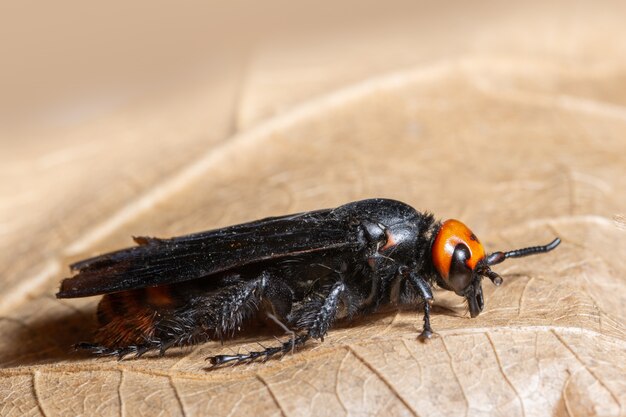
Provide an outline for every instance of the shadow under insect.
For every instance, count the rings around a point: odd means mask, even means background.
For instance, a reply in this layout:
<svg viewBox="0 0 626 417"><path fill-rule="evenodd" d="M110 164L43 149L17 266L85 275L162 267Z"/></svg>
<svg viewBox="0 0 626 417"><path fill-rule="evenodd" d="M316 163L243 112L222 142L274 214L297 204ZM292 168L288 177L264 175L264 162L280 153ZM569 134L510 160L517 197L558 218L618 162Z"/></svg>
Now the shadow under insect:
<svg viewBox="0 0 626 417"><path fill-rule="evenodd" d="M66 361L79 361L88 358L99 360L89 353L76 348L76 341L91 341L98 328L98 322L95 309L82 311L77 310L64 314L59 314L52 317L40 318L27 323L13 318L0 318L0 323L6 330L4 344L0 358L0 368L10 368L20 366L38 365ZM242 325L241 332L234 338L227 338L236 342L244 342L270 338L274 335L282 336L282 330L272 323L254 320L248 321ZM168 350L167 357L186 356L189 347L184 347L180 349ZM146 354L147 357L159 356L157 352ZM133 359L132 355L126 359Z"/></svg>
<svg viewBox="0 0 626 417"><path fill-rule="evenodd" d="M54 363L63 360L74 360L80 358L73 354L73 346L77 338L83 338L88 340L91 336L96 325L95 315L77 310L70 313L37 319L27 322L13 318L1 318L2 326L8 330L5 334L5 345L0 356L0 368L8 368L18 366L50 363Z"/></svg>
<svg viewBox="0 0 626 417"><path fill-rule="evenodd" d="M11 339L0 358L0 368L4 368L83 360L90 357L95 361L103 359L94 358L89 352L75 348L77 340L92 340L99 327L96 307L92 305L87 308L40 319L27 323L15 319L3 318L4 324L11 327ZM241 355L249 355L255 343L264 350L266 345L276 345L282 343L289 343L298 334L288 334L282 324L266 316L255 316L242 322L241 328L230 335L224 335L223 341L211 337L212 346L205 353L222 355L226 357ZM357 329L398 314L398 308L386 307L373 314L355 316L352 320L340 320L333 326L333 330ZM406 328L407 332L415 333L420 321L420 315L416 309L407 306L399 309L404 314L415 316L415 324L397 324ZM459 312L444 305L440 306L435 304L431 312L437 315L459 316ZM194 347L183 346L178 349L170 349L165 354L168 358L183 357ZM151 361L159 356L159 352L148 352L144 358ZM319 346L316 343L299 347L299 351ZM135 360L135 355L129 355L124 360ZM332 340L334 331L330 331L327 337ZM287 349L284 353L290 353L292 349Z"/></svg>
<svg viewBox="0 0 626 417"><path fill-rule="evenodd" d="M9 327L10 340L6 340L6 347L0 357L0 368L6 368L72 361L81 361L91 357L94 361L103 360L93 357L90 353L75 349L76 341L90 341L98 328L96 308L83 309L40 319L27 323L12 318L2 318L3 325ZM293 335L288 334L281 325L267 317L249 319L242 323L241 328L233 337L225 337L223 341L211 339L213 345L207 353L214 354L230 355L249 354L242 346L264 340L263 344L289 343ZM386 308L376 313L356 317L352 321L342 320L338 321L334 330L365 327L369 324L397 314L398 310L393 308ZM170 349L165 354L168 358L185 356L193 347L185 346L178 349ZM458 316L458 313L445 307L434 306L433 313ZM405 330L415 332L419 322L419 314L415 312L416 323ZM160 356L158 352L148 352L145 357L150 361ZM403 314L410 314L414 309L402 308ZM318 344L301 346L298 350L305 350ZM124 360L135 360L134 356L130 355ZM332 330L327 337L332 338L334 333Z"/></svg>

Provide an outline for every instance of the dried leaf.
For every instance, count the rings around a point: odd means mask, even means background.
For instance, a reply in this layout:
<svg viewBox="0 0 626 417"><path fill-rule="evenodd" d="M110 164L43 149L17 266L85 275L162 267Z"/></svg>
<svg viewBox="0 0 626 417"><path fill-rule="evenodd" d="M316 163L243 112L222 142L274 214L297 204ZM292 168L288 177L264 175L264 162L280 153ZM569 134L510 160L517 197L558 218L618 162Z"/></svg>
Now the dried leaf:
<svg viewBox="0 0 626 417"><path fill-rule="evenodd" d="M170 148L137 148L127 161L140 161L138 193L119 194L120 186L106 186L98 199L77 189L80 184L95 185L81 174L95 161L84 157L58 167L73 178L55 207L35 212L4 240L2 255L3 278L0 299L0 415L7 415L393 415L623 415L626 408L626 231L623 224L626 182L626 116L623 66L604 71L602 78L557 58L547 61L536 59L480 57L443 62L376 77L307 102L244 131L198 157L197 147L179 154L174 162L159 157ZM564 243L550 255L514 260L496 268L506 280L500 288L485 285L486 310L477 319L469 319L459 298L439 291L432 323L439 336L426 345L416 340L422 316L413 311L384 311L332 330L323 343L313 342L303 351L284 359L207 372L205 356L256 347L256 341L272 344L272 334L249 334L223 345L213 342L155 357L121 361L75 356L68 351L71 343L89 338L97 299L57 300L52 297L69 261L130 244L130 235L171 236L278 214L332 206L371 196L396 198L446 218L460 218L476 232L488 249L497 250L548 242L556 234ZM106 158L94 176L99 182L128 181L129 177L107 167L117 156ZM56 195L35 172L29 182L38 185L31 198L44 199ZM248 103L258 103L258 119L267 107L251 82ZM603 86L616 86L611 95L602 95ZM165 165L161 168L149 164L157 159Z"/></svg>

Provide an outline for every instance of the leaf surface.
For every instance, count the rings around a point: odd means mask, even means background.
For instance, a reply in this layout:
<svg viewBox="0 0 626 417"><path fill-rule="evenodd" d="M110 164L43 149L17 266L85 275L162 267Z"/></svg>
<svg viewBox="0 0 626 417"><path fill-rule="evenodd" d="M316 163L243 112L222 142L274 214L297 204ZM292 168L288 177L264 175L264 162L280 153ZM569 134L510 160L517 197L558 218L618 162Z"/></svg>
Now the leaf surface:
<svg viewBox="0 0 626 417"><path fill-rule="evenodd" d="M361 59L373 63L370 70L342 65L341 44L309 51L313 58L336 57L329 68L320 69L329 79L302 83L310 73L282 58L299 54L289 47L259 54L250 67L245 89L234 78L221 96L204 102L213 110L226 101L232 103L210 119L186 115L184 106L173 114L192 126L181 132L174 121L164 127L163 140L149 147L152 130L137 125L135 142L111 139L105 155L102 135L89 142L56 138L60 154L15 143L20 162L2 166L6 173L22 164L38 168L15 184L0 183L6 217L18 220L3 223L0 310L0 416L119 415L274 415L278 416L397 415L484 415L523 416L624 415L626 411L626 199L626 88L626 47L618 18L584 9L566 11L573 23L569 55L564 53L569 37L550 45L551 23L557 24L556 11L528 8L526 13L538 19L538 29L527 45L521 35L524 22L507 13L491 21L489 37L474 29L464 42L477 45L471 54L459 53L452 41L436 37L442 52L423 51L409 59L411 41L397 46L396 39L423 39L407 25L379 39ZM383 311L333 329L325 339L283 359L207 372L206 356L276 343L266 331L224 343L212 342L154 357L120 361L70 354L71 344L88 338L95 325L96 298L57 301L53 296L69 262L130 244L130 235L171 236L292 212L336 206L349 201L373 196L395 198L443 218L461 218L481 239L489 251L547 243L557 234L564 242L551 254L509 261L494 268L505 278L498 289L485 282L485 312L471 320L459 298L439 290L432 322L438 337L425 345L416 341L422 315L413 311ZM586 62L599 44L604 48L605 58ZM209 128L216 132L211 142L196 134ZM53 188L59 177L46 176L52 168L66 180ZM97 133L99 126L87 126L83 132ZM225 120L237 120L237 134ZM383 55L386 64L374 64Z"/></svg>

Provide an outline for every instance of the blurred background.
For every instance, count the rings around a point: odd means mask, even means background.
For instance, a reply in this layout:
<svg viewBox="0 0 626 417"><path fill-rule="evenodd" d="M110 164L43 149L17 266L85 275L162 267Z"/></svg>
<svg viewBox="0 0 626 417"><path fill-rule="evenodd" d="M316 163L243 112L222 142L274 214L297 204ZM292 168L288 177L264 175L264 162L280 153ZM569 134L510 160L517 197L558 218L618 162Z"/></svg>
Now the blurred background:
<svg viewBox="0 0 626 417"><path fill-rule="evenodd" d="M332 5L309 1L293 2L271 0L261 6L253 2L235 1L227 5L209 2L186 2L182 5L173 5L168 2L113 2L97 7L79 2L63 2L53 6L27 2L3 2L1 16L2 80L1 111L3 127L59 128L88 122L120 110L168 100L164 97L185 87L200 89L217 77L237 80L238 116L242 123L252 123L253 115L241 113L240 106L255 107L247 101L258 83L274 82L274 101L295 101L385 72L439 61L477 56L499 57L513 61L517 58L548 59L595 71L606 69L622 58L621 23L624 11L622 2L604 1L591 5L586 2L532 2L513 4L495 1L455 2L390 1L383 5L373 1L340 1ZM290 105L285 102L266 112Z"/></svg>

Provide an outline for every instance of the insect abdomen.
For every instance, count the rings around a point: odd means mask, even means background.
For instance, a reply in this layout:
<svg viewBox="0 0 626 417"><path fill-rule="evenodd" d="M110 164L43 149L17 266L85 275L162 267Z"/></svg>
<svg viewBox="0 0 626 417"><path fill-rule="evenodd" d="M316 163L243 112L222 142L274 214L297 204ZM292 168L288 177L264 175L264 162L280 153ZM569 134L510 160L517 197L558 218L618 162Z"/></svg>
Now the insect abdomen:
<svg viewBox="0 0 626 417"><path fill-rule="evenodd" d="M97 316L100 327L96 335L96 341L105 346L124 346L139 343L153 338L158 320L162 313L169 311L175 308L177 304L168 286L159 286L104 295L98 306Z"/></svg>

